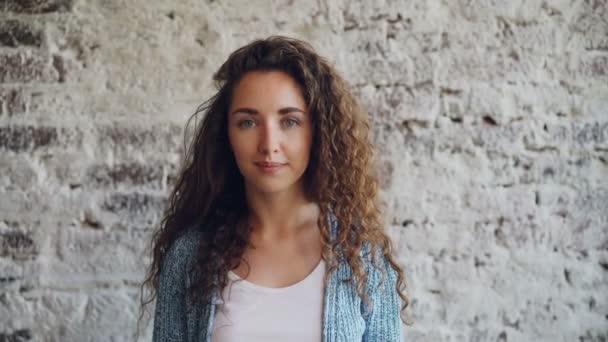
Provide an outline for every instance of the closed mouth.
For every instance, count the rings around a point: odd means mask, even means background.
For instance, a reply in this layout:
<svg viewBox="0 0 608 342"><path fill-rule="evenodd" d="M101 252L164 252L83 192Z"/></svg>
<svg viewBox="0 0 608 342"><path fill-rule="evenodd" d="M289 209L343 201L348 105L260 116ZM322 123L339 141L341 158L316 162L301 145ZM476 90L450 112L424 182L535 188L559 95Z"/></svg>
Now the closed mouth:
<svg viewBox="0 0 608 342"><path fill-rule="evenodd" d="M275 167L284 165L286 164L271 162L259 162L255 164L264 167Z"/></svg>

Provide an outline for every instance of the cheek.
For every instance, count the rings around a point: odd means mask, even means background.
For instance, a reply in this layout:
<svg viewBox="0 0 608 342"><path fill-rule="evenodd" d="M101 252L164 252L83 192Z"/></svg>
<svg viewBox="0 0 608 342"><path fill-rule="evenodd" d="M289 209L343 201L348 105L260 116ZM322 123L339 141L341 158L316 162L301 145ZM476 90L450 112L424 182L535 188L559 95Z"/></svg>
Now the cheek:
<svg viewBox="0 0 608 342"><path fill-rule="evenodd" d="M230 146L236 159L247 158L253 153L255 153L256 146L251 137L241 133L235 132L229 133L229 140Z"/></svg>
<svg viewBox="0 0 608 342"><path fill-rule="evenodd" d="M291 155L300 159L308 158L309 156L312 142L310 137L308 134L304 134L297 139L293 139L289 145L288 149Z"/></svg>
<svg viewBox="0 0 608 342"><path fill-rule="evenodd" d="M238 156L242 154L243 145L242 141L236 133L231 130L229 130L228 134L228 138L231 150L232 150L235 156L238 160Z"/></svg>

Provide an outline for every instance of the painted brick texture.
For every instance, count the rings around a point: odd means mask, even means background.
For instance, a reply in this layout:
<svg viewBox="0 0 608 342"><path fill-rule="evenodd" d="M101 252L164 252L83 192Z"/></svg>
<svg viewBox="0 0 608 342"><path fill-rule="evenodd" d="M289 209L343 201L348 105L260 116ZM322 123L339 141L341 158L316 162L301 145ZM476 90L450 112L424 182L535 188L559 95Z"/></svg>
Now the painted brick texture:
<svg viewBox="0 0 608 342"><path fill-rule="evenodd" d="M568 341L595 342L608 341L608 11L607 1L425 1L421 0L264 2L195 0L167 1L0 0L0 341L132 341L139 309L138 287L149 261L144 251L163 210L183 152L184 124L199 104L212 95L211 75L231 51L253 39L279 33L308 40L340 70L369 112L380 161L378 168L387 228L407 277L413 326L406 327L406 341ZM150 340L150 324L139 340Z"/></svg>

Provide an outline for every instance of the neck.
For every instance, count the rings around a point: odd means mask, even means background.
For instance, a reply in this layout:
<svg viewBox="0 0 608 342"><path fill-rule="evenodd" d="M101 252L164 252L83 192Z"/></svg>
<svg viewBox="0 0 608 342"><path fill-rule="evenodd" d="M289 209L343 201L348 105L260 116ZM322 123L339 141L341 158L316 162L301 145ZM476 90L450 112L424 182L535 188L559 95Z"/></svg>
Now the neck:
<svg viewBox="0 0 608 342"><path fill-rule="evenodd" d="M311 223L315 224L319 214L319 209L316 203L307 199L303 191L299 191L291 190L282 192L270 193L264 193L246 190L247 203L250 211L248 221L253 227L252 233L264 239L282 239L295 237L301 228L307 226Z"/></svg>

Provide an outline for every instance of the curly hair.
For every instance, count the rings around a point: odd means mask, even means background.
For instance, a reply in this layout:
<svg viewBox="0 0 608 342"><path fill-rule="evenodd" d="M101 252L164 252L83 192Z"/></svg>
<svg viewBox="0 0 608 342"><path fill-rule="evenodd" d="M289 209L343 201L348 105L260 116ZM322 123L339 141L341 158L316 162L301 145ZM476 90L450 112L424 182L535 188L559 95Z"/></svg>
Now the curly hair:
<svg viewBox="0 0 608 342"><path fill-rule="evenodd" d="M169 205L158 229L152 237L152 263L142 286L142 307L154 300L158 286L161 262L173 242L190 227L196 226L202 235L198 251L197 261L189 272L198 275L186 293L191 303L196 300L210 301L213 290L219 285L222 289L228 284L227 272L237 266L247 245L251 228L244 222L247 212L243 178L238 169L227 138L227 114L235 86L245 73L252 71L284 71L300 84L312 121L314 138L311 148L309 164L303 176L307 195L319 205L320 213L318 222L323 244L322 257L329 266L325 275L326 285L329 273L338 267L338 259L346 260L352 269L353 277L349 279L364 302L369 303L365 287L367 276L360 254L366 243L374 250L380 250L398 276L396 290L403 301L402 314L408 305L403 271L393 259L391 241L383 231L377 199L378 183L372 171L374 150L370 138L367 114L353 97L348 85L329 62L317 54L309 44L301 40L280 36L272 36L265 39L256 40L234 51L213 77L217 90L216 94L200 106L188 122L202 112L204 117L196 128L194 138L186 151L185 161L169 199ZM331 238L329 223L325 219L330 210L340 224L335 238ZM152 290L148 300L143 300L143 292L145 285ZM372 253L373 265L378 269L376 254Z"/></svg>

